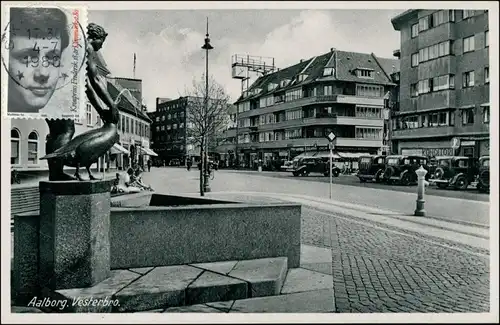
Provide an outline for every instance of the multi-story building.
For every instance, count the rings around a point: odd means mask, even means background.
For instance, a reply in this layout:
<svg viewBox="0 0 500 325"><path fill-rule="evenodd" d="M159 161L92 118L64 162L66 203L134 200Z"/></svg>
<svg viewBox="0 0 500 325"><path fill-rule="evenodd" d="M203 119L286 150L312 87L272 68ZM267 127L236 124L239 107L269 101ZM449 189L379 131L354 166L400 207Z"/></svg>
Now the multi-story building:
<svg viewBox="0 0 500 325"><path fill-rule="evenodd" d="M152 147L158 154L158 159L160 164L168 165L174 160L182 165L186 164L186 159L191 159L195 162L199 161L200 153L200 149L189 133L189 129L193 126L193 121L189 120L189 110L199 106L201 98L190 96L185 96L177 99L161 98L156 98L156 111L147 113L153 121L152 128ZM220 137L210 136L208 140L208 146L209 154L212 158L216 156L216 148L220 140ZM228 125L230 125L230 116L228 116ZM229 106L229 115L230 113L232 104Z"/></svg>
<svg viewBox="0 0 500 325"><path fill-rule="evenodd" d="M154 151L158 153L158 159L161 164L169 165L173 159L177 159L179 163L184 164L186 156L190 155L195 156L194 145L187 143L187 119L186 114L189 101L187 97L179 97L178 99L160 98L156 98L156 111L147 113L152 121L152 147Z"/></svg>
<svg viewBox="0 0 500 325"><path fill-rule="evenodd" d="M399 60L380 58L370 54L348 52L331 49L329 52L300 62L294 65L260 77L247 89L235 103L238 108L237 146L238 160L242 166L251 167L260 159L265 164L271 164L279 160L290 159L306 151L313 151L317 154L328 154L328 140L325 136L332 132L336 135L335 146L335 156L344 159L356 159L359 155L369 153L374 154L384 150L384 117L389 118L383 102L395 85L390 78L391 73L399 70Z"/></svg>
<svg viewBox="0 0 500 325"><path fill-rule="evenodd" d="M400 32L401 38L400 52L401 58L399 111L393 109L392 124L392 146L399 154L422 154L428 156L451 155L479 156L489 154L489 130L490 114L489 91L489 63L488 12L484 10L408 10L392 19L393 27ZM453 148L452 141L461 146L457 149Z"/></svg>
<svg viewBox="0 0 500 325"><path fill-rule="evenodd" d="M129 148L139 156L155 154L149 149L149 129L151 121L143 111L139 101L128 93L124 93L124 98L119 102L120 120L118 125L121 146L116 146L111 150L106 163L108 167L121 169L129 165L130 157ZM45 155L45 140L49 132L48 126L44 120L30 119L11 119L11 166L25 176L39 174L44 175L48 170L47 161L38 159ZM75 136L92 129L100 127L102 122L88 101L83 119L75 120ZM123 88L114 78L108 77L108 90L114 99ZM98 66L99 73L105 76L110 74L101 56ZM138 150L134 150L134 145L139 143L141 139L143 140ZM103 159L92 167L102 166ZM123 146L126 150L121 150Z"/></svg>

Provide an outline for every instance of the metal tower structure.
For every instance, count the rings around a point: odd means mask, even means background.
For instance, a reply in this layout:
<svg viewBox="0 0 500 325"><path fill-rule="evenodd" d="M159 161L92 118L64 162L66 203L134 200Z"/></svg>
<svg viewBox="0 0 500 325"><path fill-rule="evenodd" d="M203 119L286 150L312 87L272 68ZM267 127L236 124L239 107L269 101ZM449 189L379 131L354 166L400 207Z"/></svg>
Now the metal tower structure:
<svg viewBox="0 0 500 325"><path fill-rule="evenodd" d="M231 57L232 74L232 78L241 80L241 95L250 88L250 73L257 74L262 76L275 71L275 62L274 58L270 57L243 55L236 54ZM236 111L236 135L235 156L237 168L239 165L239 154L238 150L239 138L239 125L238 120L239 110L237 106Z"/></svg>

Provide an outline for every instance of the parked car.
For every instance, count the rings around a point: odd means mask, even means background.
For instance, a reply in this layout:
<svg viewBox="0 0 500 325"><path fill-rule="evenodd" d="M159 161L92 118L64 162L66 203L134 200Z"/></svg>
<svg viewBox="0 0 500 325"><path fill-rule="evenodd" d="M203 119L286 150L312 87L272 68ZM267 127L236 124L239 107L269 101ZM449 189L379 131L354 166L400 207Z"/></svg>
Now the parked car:
<svg viewBox="0 0 500 325"><path fill-rule="evenodd" d="M385 156L381 155L370 156L369 155L359 157L358 166L358 171L357 176L361 182L365 182L368 180L374 180L378 183L382 181L382 176L384 172L385 168Z"/></svg>
<svg viewBox="0 0 500 325"><path fill-rule="evenodd" d="M320 173L325 176L329 176L329 163L328 158L308 157L302 157L293 161L293 167L292 172L294 176L307 176L311 173ZM334 165L332 167L332 176L338 177L340 173L340 169Z"/></svg>
<svg viewBox="0 0 500 325"><path fill-rule="evenodd" d="M438 162L437 167L432 177L431 182L436 184L439 188L446 188L450 186L456 189L464 190L473 182L477 179L479 169L478 168L477 160L474 158L462 156L441 156L436 158Z"/></svg>
<svg viewBox="0 0 500 325"><path fill-rule="evenodd" d="M398 183L402 185L408 185L413 184L417 182L417 177L416 170L422 165L428 172L428 158L424 156L416 155L392 155L385 158L385 162L386 166L382 177L384 182L389 184L394 182ZM425 177L427 181L430 177L429 173L427 173Z"/></svg>
<svg viewBox="0 0 500 325"><path fill-rule="evenodd" d="M490 157L488 156L483 156L479 158L479 168L477 182L477 189L481 192L489 192L490 188Z"/></svg>
<svg viewBox="0 0 500 325"><path fill-rule="evenodd" d="M292 170L293 168L293 161L285 161L283 165L279 168L283 171L287 171L287 172Z"/></svg>
<svg viewBox="0 0 500 325"><path fill-rule="evenodd" d="M170 161L169 165L172 166L179 166L180 164L180 160L176 158L175 158L171 160Z"/></svg>

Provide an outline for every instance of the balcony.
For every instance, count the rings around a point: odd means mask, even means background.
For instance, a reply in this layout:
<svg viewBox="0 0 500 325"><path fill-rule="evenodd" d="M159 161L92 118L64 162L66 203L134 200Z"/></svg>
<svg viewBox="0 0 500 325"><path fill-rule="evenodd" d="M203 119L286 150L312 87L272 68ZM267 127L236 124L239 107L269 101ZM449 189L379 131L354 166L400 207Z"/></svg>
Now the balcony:
<svg viewBox="0 0 500 325"><path fill-rule="evenodd" d="M254 150L279 148L294 147L312 146L315 144L319 146L327 146L329 142L326 138L321 137L319 138L299 138L275 141L263 142L240 143L238 147L242 149L256 149ZM335 141L335 146L346 147L365 147L378 148L382 146L382 139L375 140L373 139L342 138L341 138L337 138Z"/></svg>
<svg viewBox="0 0 500 325"><path fill-rule="evenodd" d="M364 118L348 116L338 116L335 114L325 114L319 113L315 115L318 117L313 117L298 119L290 120L272 124L268 124L260 125L258 129L260 131L269 131L279 129L283 129L307 126L336 125L368 126L383 127L384 123L383 119L376 119Z"/></svg>
<svg viewBox="0 0 500 325"><path fill-rule="evenodd" d="M384 99L381 97L368 97L349 95L335 94L337 95L316 96L303 98L287 102L280 103L270 106L239 113L239 119L264 114L296 108L317 104L336 104L334 103L343 104L365 105L374 106L384 106Z"/></svg>

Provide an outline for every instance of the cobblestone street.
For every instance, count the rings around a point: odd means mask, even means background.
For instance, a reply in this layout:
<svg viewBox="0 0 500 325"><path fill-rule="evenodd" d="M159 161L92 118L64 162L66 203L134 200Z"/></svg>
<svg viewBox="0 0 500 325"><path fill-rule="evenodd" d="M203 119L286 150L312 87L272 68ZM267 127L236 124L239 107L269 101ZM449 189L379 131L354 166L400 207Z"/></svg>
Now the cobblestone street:
<svg viewBox="0 0 500 325"><path fill-rule="evenodd" d="M332 248L333 273L337 312L489 312L489 266L488 257L472 252L468 253L429 243L424 239L415 239L346 220L333 215L327 215L308 208L303 208L302 243Z"/></svg>

